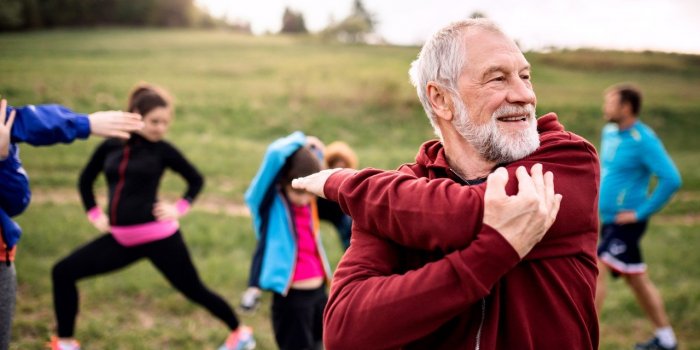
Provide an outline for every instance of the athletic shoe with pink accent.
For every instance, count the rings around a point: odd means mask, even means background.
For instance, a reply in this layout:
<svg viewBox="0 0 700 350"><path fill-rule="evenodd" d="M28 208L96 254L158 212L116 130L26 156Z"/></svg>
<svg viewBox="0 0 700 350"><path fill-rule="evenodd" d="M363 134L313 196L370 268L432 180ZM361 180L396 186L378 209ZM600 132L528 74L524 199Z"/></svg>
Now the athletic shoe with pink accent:
<svg viewBox="0 0 700 350"><path fill-rule="evenodd" d="M225 342L218 350L251 350L255 349L256 345L255 341L253 337L253 332L252 328L245 326L239 326L237 330L231 332Z"/></svg>
<svg viewBox="0 0 700 350"><path fill-rule="evenodd" d="M80 350L80 344L77 340L63 341L59 340L59 338L52 336L50 342L46 344L50 350Z"/></svg>

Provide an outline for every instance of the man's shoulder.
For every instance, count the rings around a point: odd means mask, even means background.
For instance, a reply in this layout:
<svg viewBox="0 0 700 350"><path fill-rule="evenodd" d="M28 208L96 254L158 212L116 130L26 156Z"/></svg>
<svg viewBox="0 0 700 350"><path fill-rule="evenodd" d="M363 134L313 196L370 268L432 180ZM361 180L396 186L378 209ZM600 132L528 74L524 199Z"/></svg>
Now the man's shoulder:
<svg viewBox="0 0 700 350"><path fill-rule="evenodd" d="M648 140L654 140L658 139L658 137L654 130L649 126L641 121L637 121L633 126L631 130L632 133L636 134L637 138L641 141Z"/></svg>

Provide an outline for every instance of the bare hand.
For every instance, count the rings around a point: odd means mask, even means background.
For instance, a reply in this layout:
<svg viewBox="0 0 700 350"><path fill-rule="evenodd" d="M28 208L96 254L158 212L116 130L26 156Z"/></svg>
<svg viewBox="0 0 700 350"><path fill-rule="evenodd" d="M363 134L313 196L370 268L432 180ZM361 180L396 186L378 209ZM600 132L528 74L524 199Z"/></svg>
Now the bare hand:
<svg viewBox="0 0 700 350"><path fill-rule="evenodd" d="M560 206L562 195L554 193L553 175L550 171L543 175L541 164L535 164L531 169L531 176L527 174L526 168L520 166L516 171L518 182L518 194L509 197L504 190L508 180L508 173L504 168L500 168L488 176L485 197L484 217L483 222L496 230L509 242L522 258L543 238L546 232L554 222Z"/></svg>
<svg viewBox="0 0 700 350"><path fill-rule="evenodd" d="M100 111L89 115L91 134L106 137L115 137L125 139L129 138L131 132L137 131L143 128L144 124L140 115L138 114L119 111Z"/></svg>
<svg viewBox="0 0 700 350"><path fill-rule="evenodd" d="M7 102L5 98L0 101L0 160L7 158L9 154L9 148L11 137L11 131L15 118L15 110L12 110L6 122L6 116Z"/></svg>
<svg viewBox="0 0 700 350"><path fill-rule="evenodd" d="M616 224L620 225L638 223L638 219L635 212L633 211L621 211L616 215L615 220L615 224Z"/></svg>
<svg viewBox="0 0 700 350"><path fill-rule="evenodd" d="M96 229L100 232L108 232L110 231L110 227L108 218L104 213L100 213L102 214L93 220L91 220L91 222Z"/></svg>
<svg viewBox="0 0 700 350"><path fill-rule="evenodd" d="M153 214L157 221L176 220L181 216L175 205L164 201L159 201L154 204Z"/></svg>
<svg viewBox="0 0 700 350"><path fill-rule="evenodd" d="M293 180L291 184L294 189L304 190L322 198L325 198L324 189L325 184L328 179L331 175L337 171L341 170L343 168L337 168L333 169L328 169L309 175L305 177L298 178Z"/></svg>

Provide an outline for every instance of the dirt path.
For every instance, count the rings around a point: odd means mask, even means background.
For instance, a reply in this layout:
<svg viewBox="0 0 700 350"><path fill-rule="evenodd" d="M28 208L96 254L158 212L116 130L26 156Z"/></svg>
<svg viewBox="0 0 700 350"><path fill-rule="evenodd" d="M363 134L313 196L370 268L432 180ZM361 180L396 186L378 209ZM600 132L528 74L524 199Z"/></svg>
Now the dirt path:
<svg viewBox="0 0 700 350"><path fill-rule="evenodd" d="M224 214L234 216L250 216L248 208L242 203L238 203L220 196L209 194L203 194L198 198L192 210L216 214ZM32 204L73 204L80 205L80 199L77 191L70 189L54 189L32 188ZM97 195L97 202L104 206L107 198L103 195ZM176 200L175 196L172 197L166 196L165 199L170 200Z"/></svg>

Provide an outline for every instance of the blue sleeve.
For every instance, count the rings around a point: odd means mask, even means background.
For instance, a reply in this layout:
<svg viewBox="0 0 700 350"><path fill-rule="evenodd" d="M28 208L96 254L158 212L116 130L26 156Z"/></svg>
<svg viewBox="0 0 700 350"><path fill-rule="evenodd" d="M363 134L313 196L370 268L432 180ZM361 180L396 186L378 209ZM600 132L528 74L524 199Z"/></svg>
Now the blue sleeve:
<svg viewBox="0 0 700 350"><path fill-rule="evenodd" d="M642 145L644 154L643 163L651 173L657 177L657 183L652 193L645 202L637 208L636 213L638 220L646 220L651 215L660 210L668 201L671 197L681 186L681 179L680 174L673 161L664 148L660 140L655 136L647 138Z"/></svg>
<svg viewBox="0 0 700 350"><path fill-rule="evenodd" d="M251 211L255 227L260 227L260 217L258 212L264 200L269 188L275 183L278 174L284 165L287 158L300 148L304 146L306 138L302 132L298 131L279 139L269 145L263 159L262 163L245 194L245 201Z"/></svg>
<svg viewBox="0 0 700 350"><path fill-rule="evenodd" d="M15 109L16 113L15 121L12 128L11 135L12 142L24 142L36 146L49 145L57 143L69 143L77 139L86 139L90 134L90 126L88 116L84 114L78 114L63 106L59 105L28 105L20 108L7 107L7 117L11 111Z"/></svg>
<svg viewBox="0 0 700 350"><path fill-rule="evenodd" d="M25 171L22 167L19 157L19 150L16 144L10 144L10 152L7 158L0 161L0 208L10 217L18 215L24 211L30 202L31 196L28 177Z"/></svg>

